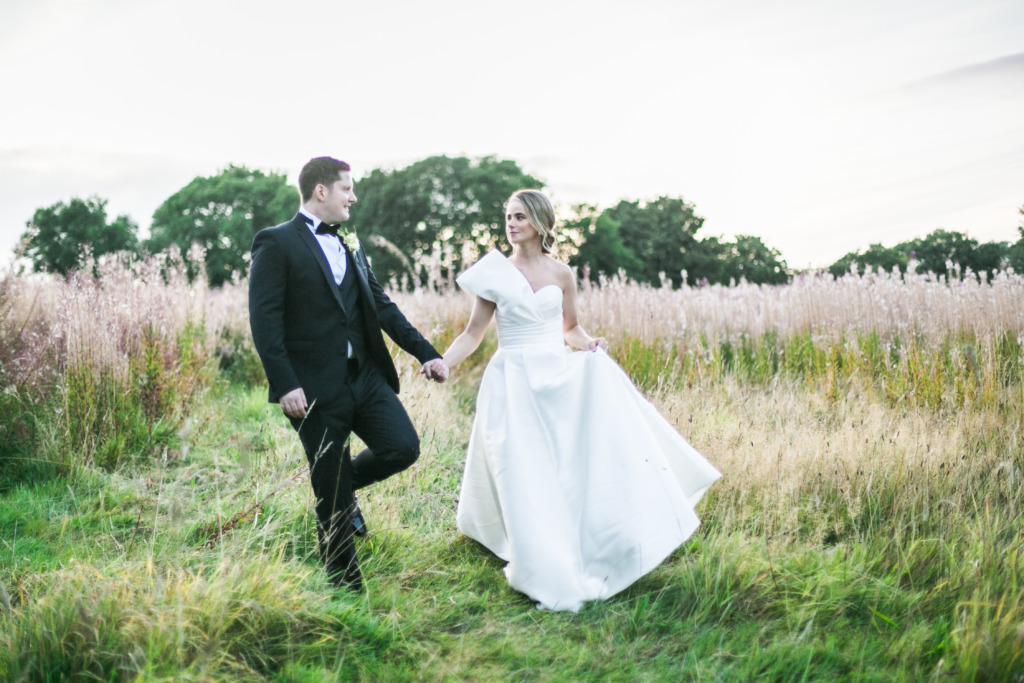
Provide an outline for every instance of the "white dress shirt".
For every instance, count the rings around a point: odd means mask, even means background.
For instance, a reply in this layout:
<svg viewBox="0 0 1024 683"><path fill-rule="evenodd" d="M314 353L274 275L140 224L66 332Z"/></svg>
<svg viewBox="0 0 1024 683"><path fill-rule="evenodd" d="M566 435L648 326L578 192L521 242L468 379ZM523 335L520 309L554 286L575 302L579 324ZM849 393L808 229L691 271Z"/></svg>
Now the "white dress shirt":
<svg viewBox="0 0 1024 683"><path fill-rule="evenodd" d="M307 226L317 240L330 266L336 285L340 285L344 277L347 266L347 260L344 246L338 236L330 234L318 234L316 231L322 221L308 213L304 208L300 207L299 212L307 219Z"/></svg>
<svg viewBox="0 0 1024 683"><path fill-rule="evenodd" d="M330 266L336 285L340 285L344 277L347 267L347 260L344 246L338 236L327 233L319 235L316 231L322 221L308 212L300 206L299 212L306 218L307 226L317 240ZM353 357L354 353L351 341L349 341L347 351L349 358Z"/></svg>

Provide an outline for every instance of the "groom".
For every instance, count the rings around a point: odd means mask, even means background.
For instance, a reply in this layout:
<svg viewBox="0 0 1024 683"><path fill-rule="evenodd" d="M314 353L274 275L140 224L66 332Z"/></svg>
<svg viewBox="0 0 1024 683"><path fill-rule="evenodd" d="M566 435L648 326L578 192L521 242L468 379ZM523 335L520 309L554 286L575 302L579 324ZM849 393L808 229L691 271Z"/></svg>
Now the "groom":
<svg viewBox="0 0 1024 683"><path fill-rule="evenodd" d="M269 401L278 402L299 436L309 462L311 482L315 494L319 551L333 584L361 591L362 583L352 532L366 533L355 502L354 491L409 467L419 456L419 438L397 395L400 382L382 335L382 329L400 347L421 361L426 377L442 383L449 372L435 348L413 327L377 282L355 235L340 229L356 199L348 163L328 157L310 159L299 174L301 205L295 218L281 225L259 231L253 240L249 287L249 308L251 331L269 383ZM347 442L352 431L369 447L351 459Z"/></svg>

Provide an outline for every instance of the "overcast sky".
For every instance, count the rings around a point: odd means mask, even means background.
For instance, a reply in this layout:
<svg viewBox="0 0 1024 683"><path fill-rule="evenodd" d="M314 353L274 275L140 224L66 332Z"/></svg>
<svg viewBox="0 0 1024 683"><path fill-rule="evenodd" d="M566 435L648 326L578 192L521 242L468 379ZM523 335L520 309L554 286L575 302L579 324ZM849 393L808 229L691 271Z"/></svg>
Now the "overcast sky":
<svg viewBox="0 0 1024 683"><path fill-rule="evenodd" d="M741 0L519 1L351 2L175 0L3 0L0 14L0 268L36 209L74 196L107 198L109 214L128 214L145 230L159 204L198 175L211 175L231 163L284 172L293 182L306 159L326 153L352 162L356 178L375 167L399 167L434 154L507 157L544 181L556 204L683 196L706 219L704 235L757 234L797 268L828 265L846 252L877 242L890 245L942 228L964 232L981 241L1016 241L1024 188L1024 3L1019 0Z"/></svg>

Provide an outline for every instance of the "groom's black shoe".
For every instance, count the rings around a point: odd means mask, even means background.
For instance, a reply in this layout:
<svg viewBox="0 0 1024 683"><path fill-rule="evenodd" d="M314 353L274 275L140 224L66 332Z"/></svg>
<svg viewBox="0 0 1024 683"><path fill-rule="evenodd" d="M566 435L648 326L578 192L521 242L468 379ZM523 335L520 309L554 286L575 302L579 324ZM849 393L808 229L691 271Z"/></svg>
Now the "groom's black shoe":
<svg viewBox="0 0 1024 683"><path fill-rule="evenodd" d="M353 533L358 536L365 536L368 532L365 520L357 502L355 502L352 517Z"/></svg>
<svg viewBox="0 0 1024 683"><path fill-rule="evenodd" d="M328 577L330 582L334 587L351 591L357 593L363 591L363 583L361 573L357 566L353 566L346 569L328 569Z"/></svg>

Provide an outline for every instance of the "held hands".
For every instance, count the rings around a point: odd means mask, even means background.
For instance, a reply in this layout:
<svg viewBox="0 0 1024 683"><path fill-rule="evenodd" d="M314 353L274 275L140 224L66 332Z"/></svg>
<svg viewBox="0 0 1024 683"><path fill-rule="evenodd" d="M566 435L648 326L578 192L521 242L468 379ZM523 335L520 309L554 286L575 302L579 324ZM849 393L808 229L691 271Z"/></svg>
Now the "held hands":
<svg viewBox="0 0 1024 683"><path fill-rule="evenodd" d="M426 362L420 372L427 377L425 378L441 383L447 380L449 373L449 368L440 357Z"/></svg>
<svg viewBox="0 0 1024 683"><path fill-rule="evenodd" d="M606 339L602 337L592 338L588 346L588 350L592 352L596 352L599 348L606 351L608 347L608 343Z"/></svg>

